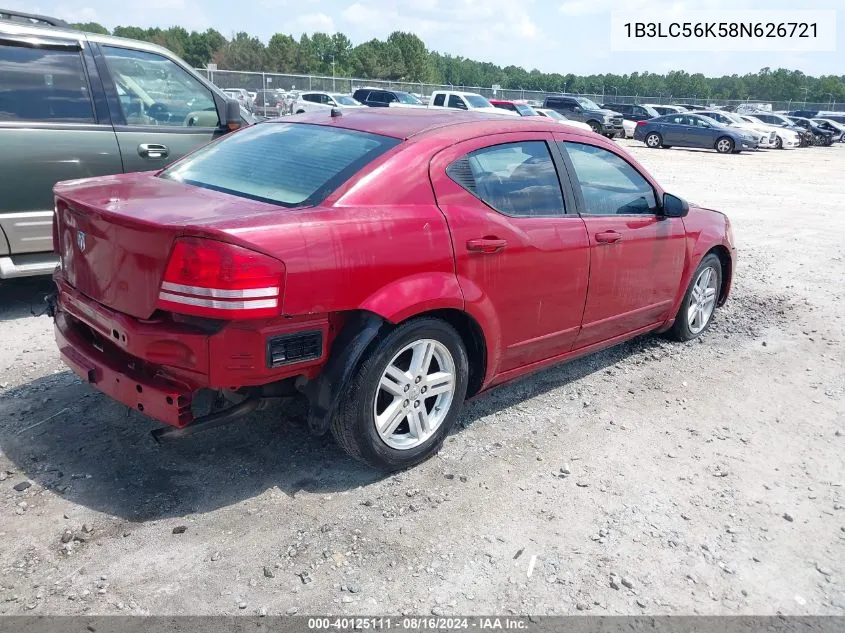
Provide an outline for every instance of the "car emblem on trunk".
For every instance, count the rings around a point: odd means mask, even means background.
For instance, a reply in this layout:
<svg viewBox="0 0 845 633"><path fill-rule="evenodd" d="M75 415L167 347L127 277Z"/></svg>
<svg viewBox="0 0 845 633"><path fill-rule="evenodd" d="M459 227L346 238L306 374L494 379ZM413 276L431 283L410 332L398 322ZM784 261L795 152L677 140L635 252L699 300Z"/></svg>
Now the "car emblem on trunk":
<svg viewBox="0 0 845 633"><path fill-rule="evenodd" d="M86 246L86 234L82 231L77 231L77 244L80 251L84 253Z"/></svg>

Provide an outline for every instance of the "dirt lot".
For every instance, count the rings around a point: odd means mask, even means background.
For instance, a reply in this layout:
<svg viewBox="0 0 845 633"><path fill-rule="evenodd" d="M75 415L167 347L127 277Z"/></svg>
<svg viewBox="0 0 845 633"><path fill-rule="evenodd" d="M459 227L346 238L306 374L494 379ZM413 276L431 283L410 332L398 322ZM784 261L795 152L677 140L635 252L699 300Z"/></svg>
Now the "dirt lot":
<svg viewBox="0 0 845 633"><path fill-rule="evenodd" d="M0 614L442 613L447 614L524 613L845 614L845 200L845 146L730 156L686 150L651 150L625 142L671 192L730 213L741 252L732 297L705 338L683 346L651 336L493 391L473 401L439 457L403 474L382 478L343 456L330 439L308 436L299 410L267 412L162 448L148 436L156 424L102 397L69 373L57 359L49 318L31 315L50 285L38 280L2 285L0 298Z"/></svg>

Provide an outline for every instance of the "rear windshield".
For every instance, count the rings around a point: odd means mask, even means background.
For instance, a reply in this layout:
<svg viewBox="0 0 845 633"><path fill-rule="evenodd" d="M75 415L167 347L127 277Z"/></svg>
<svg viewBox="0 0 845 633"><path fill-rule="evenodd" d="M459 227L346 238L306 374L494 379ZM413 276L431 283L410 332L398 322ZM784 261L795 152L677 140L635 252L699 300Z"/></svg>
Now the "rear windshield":
<svg viewBox="0 0 845 633"><path fill-rule="evenodd" d="M366 133L316 125L269 122L257 124L208 145L162 172L161 177L242 197L290 207L316 204L368 163L399 143L398 139Z"/></svg>

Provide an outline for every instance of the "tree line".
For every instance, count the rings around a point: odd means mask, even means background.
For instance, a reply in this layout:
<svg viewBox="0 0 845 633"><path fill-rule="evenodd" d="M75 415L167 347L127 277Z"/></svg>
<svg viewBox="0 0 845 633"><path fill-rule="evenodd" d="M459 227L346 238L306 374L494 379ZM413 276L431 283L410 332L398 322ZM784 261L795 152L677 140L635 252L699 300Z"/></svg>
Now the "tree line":
<svg viewBox="0 0 845 633"><path fill-rule="evenodd" d="M763 68L758 73L713 77L677 70L665 74L649 73L577 75L570 73L546 73L511 65L503 67L494 64L428 50L424 42L415 34L398 31L391 33L386 40L375 39L355 45L343 33L302 35L297 39L281 32L272 36L267 44L245 32L238 32L228 39L214 29L189 32L181 27L143 29L131 26L118 26L111 31L96 23L81 23L74 26L83 30L152 42L165 47L199 69L212 61L219 69L351 77L485 87L497 84L503 88L591 94L661 96L681 100L686 98L709 99L749 99L767 101L845 102L845 75L812 77L796 70Z"/></svg>

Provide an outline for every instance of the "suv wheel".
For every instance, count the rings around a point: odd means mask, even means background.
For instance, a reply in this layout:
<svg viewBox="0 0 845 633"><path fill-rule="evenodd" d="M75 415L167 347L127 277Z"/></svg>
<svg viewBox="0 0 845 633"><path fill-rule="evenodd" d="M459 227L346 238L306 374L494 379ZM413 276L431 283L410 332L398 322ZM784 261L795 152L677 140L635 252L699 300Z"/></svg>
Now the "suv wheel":
<svg viewBox="0 0 845 633"><path fill-rule="evenodd" d="M348 390L332 423L332 432L336 440L349 455L374 467L389 471L407 468L426 459L438 451L462 408L467 389L468 359L462 340L452 326L436 318L418 318L401 325L376 342L355 371Z"/></svg>
<svg viewBox="0 0 845 633"><path fill-rule="evenodd" d="M595 121L588 121L588 124L593 132L599 134L597 133L601 133L601 124Z"/></svg>

